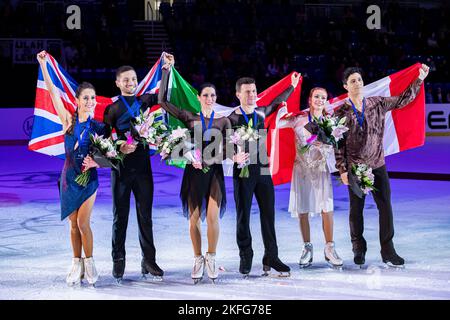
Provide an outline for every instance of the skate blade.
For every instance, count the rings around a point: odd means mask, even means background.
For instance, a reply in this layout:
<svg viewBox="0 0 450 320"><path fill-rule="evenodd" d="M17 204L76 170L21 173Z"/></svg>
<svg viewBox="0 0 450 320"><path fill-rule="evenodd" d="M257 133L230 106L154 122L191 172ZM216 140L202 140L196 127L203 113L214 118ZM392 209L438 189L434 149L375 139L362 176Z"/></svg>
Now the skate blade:
<svg viewBox="0 0 450 320"><path fill-rule="evenodd" d="M395 269L400 270L405 269L405 266L403 265L395 265L390 262L386 262L385 264L387 264L385 265L392 269Z"/></svg>
<svg viewBox="0 0 450 320"><path fill-rule="evenodd" d="M264 271L264 272L261 276L265 277L280 278L286 278L291 276L290 272L275 272L271 273L270 271Z"/></svg>
<svg viewBox="0 0 450 320"><path fill-rule="evenodd" d="M341 271L343 270L343 264L341 265L336 265L332 264L329 260L326 260L327 263L330 268L334 270Z"/></svg>
<svg viewBox="0 0 450 320"><path fill-rule="evenodd" d="M74 282L67 282L65 283L69 286L67 287L73 288L77 288L81 287L81 281L76 281Z"/></svg>
<svg viewBox="0 0 450 320"><path fill-rule="evenodd" d="M217 284L218 280L217 278L216 278L210 278L210 279L213 285L214 283L214 285Z"/></svg>
<svg viewBox="0 0 450 320"><path fill-rule="evenodd" d="M158 276L149 274L142 274L142 275L141 279L146 280L152 281L155 282L161 282L163 281L163 277L162 276Z"/></svg>
<svg viewBox="0 0 450 320"><path fill-rule="evenodd" d="M202 278L203 277L199 278L192 278L194 282L194 285L199 284L197 283L201 282Z"/></svg>
<svg viewBox="0 0 450 320"><path fill-rule="evenodd" d="M305 269L311 266L313 264L309 262L310 263L304 264L299 264L299 268L301 269Z"/></svg>

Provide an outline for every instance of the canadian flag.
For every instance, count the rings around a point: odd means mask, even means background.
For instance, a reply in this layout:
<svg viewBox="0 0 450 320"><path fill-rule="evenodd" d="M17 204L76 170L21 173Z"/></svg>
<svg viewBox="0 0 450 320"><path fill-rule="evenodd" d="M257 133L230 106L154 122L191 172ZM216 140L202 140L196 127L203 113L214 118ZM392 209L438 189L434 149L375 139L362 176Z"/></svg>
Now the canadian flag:
<svg viewBox="0 0 450 320"><path fill-rule="evenodd" d="M423 83L420 90L414 101L403 108L387 112L385 118L385 128L383 144L385 157L396 153L423 145L425 140L425 97ZM409 67L379 80L364 86L364 96L368 97L373 96L380 96L387 97L400 95L411 83L417 79L421 65L419 62ZM294 136L285 135L284 139L272 139L272 143L270 149L271 168L274 168L273 178L274 185L290 182L292 175L293 161L292 157L284 157L284 153L280 153L280 150L291 149L295 148L295 143ZM327 111L335 110L344 104L347 94L328 100ZM278 168L282 169L279 173L275 171ZM292 108L288 106L288 110L293 112ZM289 129L280 129L283 130L291 130ZM285 170L289 168L292 170Z"/></svg>

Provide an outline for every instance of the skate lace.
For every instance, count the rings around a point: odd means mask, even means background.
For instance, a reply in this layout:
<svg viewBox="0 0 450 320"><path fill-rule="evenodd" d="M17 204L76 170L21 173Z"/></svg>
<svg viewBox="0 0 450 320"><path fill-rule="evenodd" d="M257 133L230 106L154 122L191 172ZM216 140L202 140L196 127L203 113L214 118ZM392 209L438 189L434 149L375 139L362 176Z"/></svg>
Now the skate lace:
<svg viewBox="0 0 450 320"><path fill-rule="evenodd" d="M69 273L68 278L73 278L75 275L80 274L81 277L81 269L80 262L72 262L72 265Z"/></svg>
<svg viewBox="0 0 450 320"><path fill-rule="evenodd" d="M199 272L202 267L204 259L203 256L197 256L199 257L195 257L194 264L194 273L195 273Z"/></svg>
<svg viewBox="0 0 450 320"><path fill-rule="evenodd" d="M328 254L332 256L334 258L338 260L340 260L340 258L337 253L334 247L329 247L327 250Z"/></svg>
<svg viewBox="0 0 450 320"><path fill-rule="evenodd" d="M305 259L308 255L309 254L312 252L311 248L307 246L305 246L302 251L301 258L301 259Z"/></svg>
<svg viewBox="0 0 450 320"><path fill-rule="evenodd" d="M94 264L92 260L85 260L85 269L87 276L91 277L91 278L95 277L95 273L96 273L94 268Z"/></svg>
<svg viewBox="0 0 450 320"><path fill-rule="evenodd" d="M211 256L210 256L206 259L208 270L212 273L216 272L215 271L215 258Z"/></svg>

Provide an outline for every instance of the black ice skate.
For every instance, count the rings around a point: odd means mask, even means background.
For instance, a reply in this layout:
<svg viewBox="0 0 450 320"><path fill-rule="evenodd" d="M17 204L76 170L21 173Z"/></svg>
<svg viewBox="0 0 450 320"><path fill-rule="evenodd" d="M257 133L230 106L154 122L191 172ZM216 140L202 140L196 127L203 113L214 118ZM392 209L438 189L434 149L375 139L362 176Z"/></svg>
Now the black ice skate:
<svg viewBox="0 0 450 320"><path fill-rule="evenodd" d="M361 269L365 262L365 252L363 251L358 251L354 253L354 263L360 267Z"/></svg>
<svg viewBox="0 0 450 320"><path fill-rule="evenodd" d="M244 278L247 278L251 270L252 264L253 254L247 254L243 255L240 255L240 261L239 272L244 275Z"/></svg>
<svg viewBox="0 0 450 320"><path fill-rule="evenodd" d="M403 258L401 258L395 251L391 253L386 255L382 255L382 259L384 263L386 263L389 267L400 268L404 268L404 264L405 262Z"/></svg>
<svg viewBox="0 0 450 320"><path fill-rule="evenodd" d="M113 261L113 269L112 273L114 278L116 279L117 283L121 283L121 281L122 281L125 268L125 259L119 259Z"/></svg>
<svg viewBox="0 0 450 320"><path fill-rule="evenodd" d="M273 258L265 257L263 259L263 272L264 270L263 276L269 276L271 268L272 268L278 272L277 277L289 277L290 275L290 267L286 265L277 257Z"/></svg>
<svg viewBox="0 0 450 320"><path fill-rule="evenodd" d="M164 272L154 261L150 262L144 259L142 259L141 264L141 271L143 278L146 278L146 275L150 273L154 278L155 276L155 280L162 280L163 274L164 276Z"/></svg>

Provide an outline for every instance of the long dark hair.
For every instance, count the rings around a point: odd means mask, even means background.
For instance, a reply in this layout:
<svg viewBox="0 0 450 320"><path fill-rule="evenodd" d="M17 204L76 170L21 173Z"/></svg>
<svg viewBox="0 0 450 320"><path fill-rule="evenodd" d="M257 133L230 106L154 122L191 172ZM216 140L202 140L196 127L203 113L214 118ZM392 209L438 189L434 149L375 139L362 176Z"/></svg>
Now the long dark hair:
<svg viewBox="0 0 450 320"><path fill-rule="evenodd" d="M82 82L78 87L75 93L75 97L78 98L79 98L83 90L88 89L92 89L95 93L95 88L91 83L87 82ZM76 124L76 121L78 117L78 105L77 108L75 111L75 112L72 117L72 122L70 126L67 131L68 134L73 134L74 129Z"/></svg>

